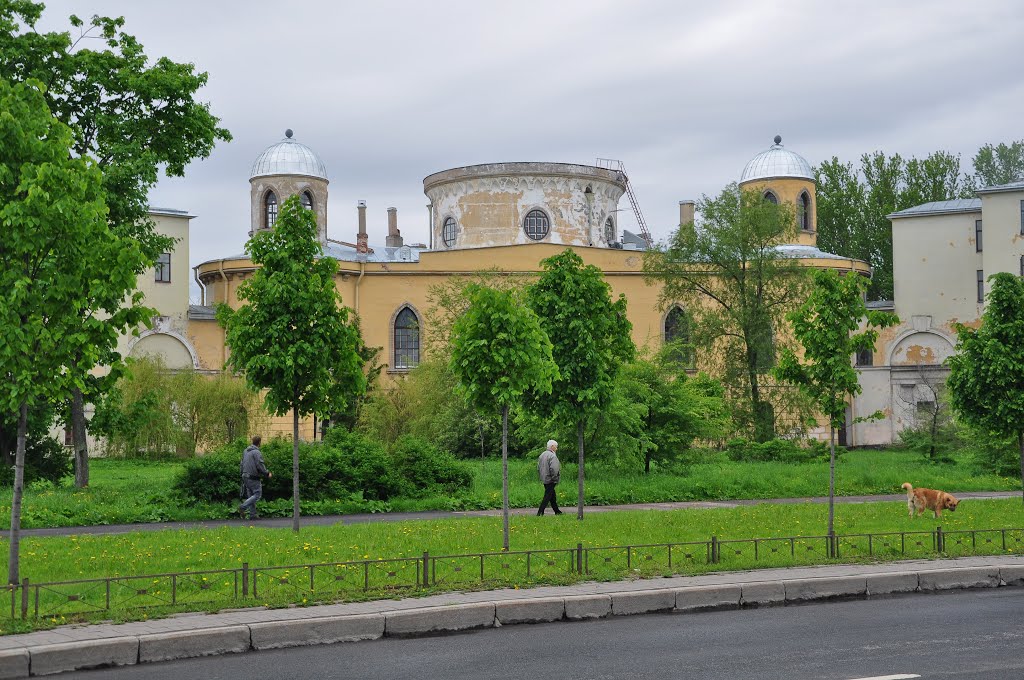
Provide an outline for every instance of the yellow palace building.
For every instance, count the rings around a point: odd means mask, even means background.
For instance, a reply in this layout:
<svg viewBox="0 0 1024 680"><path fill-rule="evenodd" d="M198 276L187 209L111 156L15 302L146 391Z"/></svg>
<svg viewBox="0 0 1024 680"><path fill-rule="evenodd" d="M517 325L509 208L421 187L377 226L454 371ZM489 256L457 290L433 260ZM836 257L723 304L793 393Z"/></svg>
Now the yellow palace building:
<svg viewBox="0 0 1024 680"><path fill-rule="evenodd" d="M636 345L657 348L678 329L679 307L659 308L659 288L645 283L641 259L648 240L618 227L619 206L630 185L619 163L606 161L599 166L541 162L494 163L449 169L429 175L423 181L431 227L429 244L406 244L398 227L397 210L388 209L388 233L371 234L367 231L365 202L357 204L357 233L339 234L329 229L327 211L329 180L326 166L312 149L293 139L290 129L283 140L266 148L254 161L250 178L250 234L239 233L239 253L201 263L192 272L202 291L201 304L187 306L187 312L160 317L159 324L131 347L130 354L159 351L172 367L220 372L230 351L213 313L217 304L238 305L237 288L256 268L241 247L247 235L273 228L280 204L294 194L315 214L323 253L338 261L337 286L345 304L358 314L366 345L382 348L379 359L391 380L411 370L422 360L431 287L487 268L526 275L538 273L540 261L568 248L603 271L614 295L625 294ZM820 251L816 246L815 186L813 171L804 158L784 148L777 136L773 145L747 162L739 181L740 187L762 191L766 199L793 204L800 229L797 242L779 248L811 267L834 268L870 275L866 263ZM680 225L693 220L694 202L681 201ZM290 419L283 419L271 429L284 435L290 433ZM313 438L312 418L303 425L301 437ZM158 224L189 221L183 212L178 220L162 215ZM188 299L187 281L175 286L184 301ZM168 253L168 262L185 259Z"/></svg>

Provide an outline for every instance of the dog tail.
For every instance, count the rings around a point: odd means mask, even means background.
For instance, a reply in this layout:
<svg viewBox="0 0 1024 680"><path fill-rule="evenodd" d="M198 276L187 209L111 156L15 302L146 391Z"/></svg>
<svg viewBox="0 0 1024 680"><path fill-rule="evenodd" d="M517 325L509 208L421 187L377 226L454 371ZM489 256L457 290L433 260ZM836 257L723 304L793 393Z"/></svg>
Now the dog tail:
<svg viewBox="0 0 1024 680"><path fill-rule="evenodd" d="M913 491L913 487L912 486L909 482L906 482L902 484L902 488L906 490L908 498L912 498Z"/></svg>

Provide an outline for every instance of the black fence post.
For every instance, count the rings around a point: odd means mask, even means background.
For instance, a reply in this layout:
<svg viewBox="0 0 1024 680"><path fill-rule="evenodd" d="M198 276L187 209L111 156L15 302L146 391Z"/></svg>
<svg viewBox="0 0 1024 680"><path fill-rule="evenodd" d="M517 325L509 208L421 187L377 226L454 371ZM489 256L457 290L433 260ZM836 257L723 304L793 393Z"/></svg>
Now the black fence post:
<svg viewBox="0 0 1024 680"><path fill-rule="evenodd" d="M21 587L22 588L21 595L21 617L24 621L27 617L29 602L29 579L24 577Z"/></svg>
<svg viewBox="0 0 1024 680"><path fill-rule="evenodd" d="M249 592L249 567L248 562L243 562L242 567L242 597L247 599Z"/></svg>
<svg viewBox="0 0 1024 680"><path fill-rule="evenodd" d="M719 561L719 552L718 541L716 536L711 536L711 563L716 565Z"/></svg>
<svg viewBox="0 0 1024 680"><path fill-rule="evenodd" d="M582 543L578 543L576 553L576 573L583 575L583 548Z"/></svg>
<svg viewBox="0 0 1024 680"><path fill-rule="evenodd" d="M423 571L423 587L429 587L430 583L429 568L429 564L430 560L428 551L424 551L422 559Z"/></svg>
<svg viewBox="0 0 1024 680"><path fill-rule="evenodd" d="M937 552L941 553L945 552L944 539L943 531L941 526L936 527L936 542Z"/></svg>

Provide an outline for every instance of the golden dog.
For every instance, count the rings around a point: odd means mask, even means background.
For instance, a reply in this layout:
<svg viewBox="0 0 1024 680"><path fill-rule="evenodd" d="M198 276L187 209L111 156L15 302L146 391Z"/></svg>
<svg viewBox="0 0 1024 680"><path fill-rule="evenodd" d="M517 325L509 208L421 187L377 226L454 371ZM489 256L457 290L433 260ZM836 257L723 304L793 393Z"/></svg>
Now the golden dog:
<svg viewBox="0 0 1024 680"><path fill-rule="evenodd" d="M916 512L918 516L928 509L932 510L935 518L941 517L942 510L947 509L955 512L959 501L955 496L942 491L924 488L914 489L910 483L903 483L902 488L906 490L909 516L914 517Z"/></svg>

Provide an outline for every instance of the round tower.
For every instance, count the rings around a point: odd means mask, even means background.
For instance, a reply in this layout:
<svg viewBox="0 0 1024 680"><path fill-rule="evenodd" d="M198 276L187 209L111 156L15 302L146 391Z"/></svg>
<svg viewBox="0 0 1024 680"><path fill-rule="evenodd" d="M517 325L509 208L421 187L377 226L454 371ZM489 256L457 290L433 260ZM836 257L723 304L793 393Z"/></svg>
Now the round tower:
<svg viewBox="0 0 1024 680"><path fill-rule="evenodd" d="M299 195L303 205L315 213L318 237L322 243L326 243L328 187L327 171L323 162L310 148L294 140L292 129L287 129L283 140L266 148L254 162L250 176L251 194L251 219L250 236L260 230L272 228L281 205L286 199L294 195Z"/></svg>
<svg viewBox="0 0 1024 680"><path fill-rule="evenodd" d="M761 191L766 200L791 206L794 210L798 228L797 243L801 245L816 246L816 187L813 170L808 162L801 156L783 147L782 137L777 135L772 146L757 155L746 164L738 184L741 189Z"/></svg>

